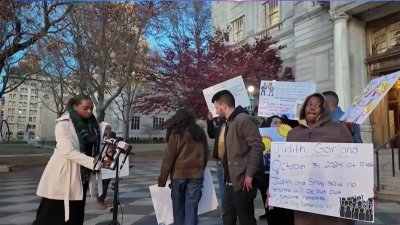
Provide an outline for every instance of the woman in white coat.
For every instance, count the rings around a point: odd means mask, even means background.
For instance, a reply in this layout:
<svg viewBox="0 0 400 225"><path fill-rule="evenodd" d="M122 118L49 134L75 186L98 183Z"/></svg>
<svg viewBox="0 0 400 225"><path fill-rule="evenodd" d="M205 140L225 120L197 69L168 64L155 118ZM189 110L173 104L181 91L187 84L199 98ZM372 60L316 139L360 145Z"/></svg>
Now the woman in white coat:
<svg viewBox="0 0 400 225"><path fill-rule="evenodd" d="M81 95L70 99L67 105L67 113L56 120L55 132L56 144L54 151L44 171L37 189L37 195L43 198L37 211L36 219L32 225L60 225L65 224L78 225L82 225L84 220L84 212L86 196L87 191L92 185L95 180L93 173L94 167L94 158L99 154L100 140L100 133L99 126L96 119L93 114L93 103L89 96Z"/></svg>

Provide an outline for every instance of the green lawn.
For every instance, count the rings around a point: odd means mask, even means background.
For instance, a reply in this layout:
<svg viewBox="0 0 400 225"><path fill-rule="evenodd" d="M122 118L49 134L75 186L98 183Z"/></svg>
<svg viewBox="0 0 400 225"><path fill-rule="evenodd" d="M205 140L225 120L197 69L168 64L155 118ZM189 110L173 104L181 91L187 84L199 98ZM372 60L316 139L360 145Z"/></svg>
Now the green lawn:
<svg viewBox="0 0 400 225"><path fill-rule="evenodd" d="M49 153L53 152L53 148L43 147L40 148L32 146L27 144L13 143L0 143L0 155L19 155L44 153Z"/></svg>

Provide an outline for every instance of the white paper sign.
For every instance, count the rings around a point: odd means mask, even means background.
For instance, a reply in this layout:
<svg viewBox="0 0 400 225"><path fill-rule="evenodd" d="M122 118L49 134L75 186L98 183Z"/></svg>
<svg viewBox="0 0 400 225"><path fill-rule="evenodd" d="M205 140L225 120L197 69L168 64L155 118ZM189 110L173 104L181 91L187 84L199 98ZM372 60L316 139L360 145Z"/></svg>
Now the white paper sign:
<svg viewBox="0 0 400 225"><path fill-rule="evenodd" d="M170 182L168 180L166 187L158 187L158 185L153 185L149 187L154 208L158 225L167 225L173 223L173 215L171 195L171 191L168 186ZM199 203L198 211L198 215L217 209L218 203L214 186L212 180L210 169L206 168L204 172L204 178L203 185L202 196Z"/></svg>
<svg viewBox="0 0 400 225"><path fill-rule="evenodd" d="M316 92L316 84L308 82L295 82L273 81L261 81L260 87L260 91L258 109L258 116L269 117L274 115L278 115L280 116L284 114L291 119L296 119L296 115L298 111L303 103L306 97Z"/></svg>
<svg viewBox="0 0 400 225"><path fill-rule="evenodd" d="M235 104L236 106L240 105L243 107L247 107L251 105L247 91L243 81L242 76L237 76L239 77L236 77L218 84L210 87L203 90L203 94L206 101L207 106L209 110L213 115L215 117L217 116L215 107L211 101L214 94L222 90L229 90L233 95L235 99Z"/></svg>
<svg viewBox="0 0 400 225"><path fill-rule="evenodd" d="M122 177L129 176L129 155L126 159L125 162L121 168L122 163L125 156L122 152L119 157L119 166L121 169L119 171L119 177ZM104 181L104 179L108 179L115 178L116 176L116 170L104 169L103 167L101 170L101 177Z"/></svg>
<svg viewBox="0 0 400 225"><path fill-rule="evenodd" d="M336 143L310 143L288 142L273 142L272 145L270 175L270 185L269 190L270 196L269 203L274 206L325 215L363 221L374 222L373 182L374 184L373 159L373 144Z"/></svg>
<svg viewBox="0 0 400 225"><path fill-rule="evenodd" d="M363 91L361 95L355 98L353 102L352 107L348 109L340 119L341 121L345 120L352 123L361 124L367 119L371 112L372 112L387 93L398 80L400 77L400 72L396 72L394 73L376 78L370 81Z"/></svg>

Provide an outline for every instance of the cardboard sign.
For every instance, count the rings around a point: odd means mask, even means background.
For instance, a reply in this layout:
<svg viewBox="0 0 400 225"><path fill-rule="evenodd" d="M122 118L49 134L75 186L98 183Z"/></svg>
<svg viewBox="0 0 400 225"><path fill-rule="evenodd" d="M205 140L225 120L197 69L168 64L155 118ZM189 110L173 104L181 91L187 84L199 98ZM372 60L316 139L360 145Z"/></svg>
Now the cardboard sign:
<svg viewBox="0 0 400 225"><path fill-rule="evenodd" d="M270 175L270 183L269 192L271 196L268 203L273 206L307 212L362 221L374 222L374 207L373 194L374 175L373 148L372 144L336 143L312 143L290 142L273 142L272 145Z"/></svg>
<svg viewBox="0 0 400 225"><path fill-rule="evenodd" d="M340 119L341 121L345 121L358 124L362 124L366 120L370 114L376 107L387 93L393 86L397 82L400 77L400 72L396 72L394 73L376 78L370 81L363 91L360 96L357 96L354 100L352 105L344 114Z"/></svg>
<svg viewBox="0 0 400 225"><path fill-rule="evenodd" d="M251 105L247 91L243 81L242 76L237 76L239 77L236 77L218 84L210 87L203 90L203 94L207 104L208 109L212 113L214 117L217 117L216 110L214 104L212 103L212 99L213 95L219 91L224 90L229 90L233 95L235 99L235 105L237 106L241 105L243 107L247 107Z"/></svg>
<svg viewBox="0 0 400 225"><path fill-rule="evenodd" d="M258 116L269 117L274 115L278 115L280 116L284 114L290 119L296 119L296 115L298 111L303 103L306 97L316 92L316 84L307 82L295 82L273 81L261 81L260 90L258 109Z"/></svg>

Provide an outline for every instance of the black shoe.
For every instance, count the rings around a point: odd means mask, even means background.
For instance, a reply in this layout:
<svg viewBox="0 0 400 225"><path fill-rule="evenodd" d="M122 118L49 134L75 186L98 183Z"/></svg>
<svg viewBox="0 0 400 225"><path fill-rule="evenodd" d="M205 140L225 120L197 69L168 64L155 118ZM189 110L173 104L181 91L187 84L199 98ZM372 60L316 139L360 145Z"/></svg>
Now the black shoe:
<svg viewBox="0 0 400 225"><path fill-rule="evenodd" d="M267 213L264 214L259 216L259 218L260 220L265 219L267 219Z"/></svg>

